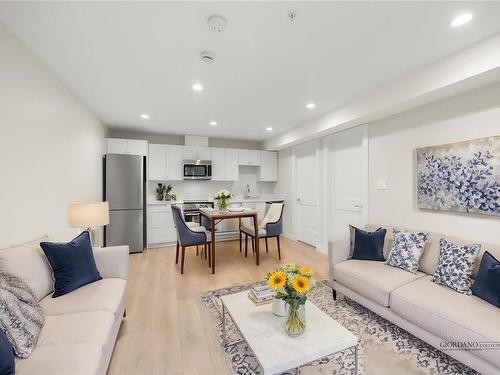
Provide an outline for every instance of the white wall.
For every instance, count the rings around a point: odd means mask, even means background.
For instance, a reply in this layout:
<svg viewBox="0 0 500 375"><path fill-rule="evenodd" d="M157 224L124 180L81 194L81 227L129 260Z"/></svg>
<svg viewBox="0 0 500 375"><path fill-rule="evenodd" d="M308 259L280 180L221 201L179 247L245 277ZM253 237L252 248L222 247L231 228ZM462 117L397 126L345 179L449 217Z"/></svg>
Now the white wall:
<svg viewBox="0 0 500 375"><path fill-rule="evenodd" d="M461 214L445 212L420 210L416 207L415 158L415 148L451 143L500 134L500 82L491 85L372 123L369 127L369 165L370 171L369 186L369 221L373 223L386 223L414 229L430 230L468 239L499 244L500 218L490 216ZM387 179L388 190L375 190L376 182L381 176Z"/></svg>
<svg viewBox="0 0 500 375"><path fill-rule="evenodd" d="M0 247L33 239L43 234L48 234L52 240L70 240L75 233L75 229L68 227L67 206L70 201L97 201L101 199L102 175L101 158L103 147L104 127L34 56L13 34L0 24L0 161Z"/></svg>
<svg viewBox="0 0 500 375"><path fill-rule="evenodd" d="M285 203L283 215L283 223L285 235L290 238L294 239L295 237L293 231L293 207L294 203L293 198L293 188L294 184L293 171L293 155L292 148L288 148L279 151L278 156L278 181L276 187L276 195L284 199Z"/></svg>

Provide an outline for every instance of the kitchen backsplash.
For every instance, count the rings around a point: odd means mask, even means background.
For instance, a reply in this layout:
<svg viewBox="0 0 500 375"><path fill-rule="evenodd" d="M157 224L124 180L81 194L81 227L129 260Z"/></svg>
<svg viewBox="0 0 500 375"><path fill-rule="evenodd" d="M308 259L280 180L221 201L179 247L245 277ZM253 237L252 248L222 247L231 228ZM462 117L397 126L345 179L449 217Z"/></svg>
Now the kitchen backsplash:
<svg viewBox="0 0 500 375"><path fill-rule="evenodd" d="M201 180L167 181L162 181L167 184L170 183L173 188L172 193L176 195L178 200L197 199L204 199L213 196L219 190L226 189L236 196L243 197L245 192L245 188L248 183L252 195L263 196L271 196L275 194L276 186L276 182L261 182L257 180L258 168L250 166L239 166L240 177L238 181L205 181ZM150 199L154 199L156 183L149 181L149 195Z"/></svg>

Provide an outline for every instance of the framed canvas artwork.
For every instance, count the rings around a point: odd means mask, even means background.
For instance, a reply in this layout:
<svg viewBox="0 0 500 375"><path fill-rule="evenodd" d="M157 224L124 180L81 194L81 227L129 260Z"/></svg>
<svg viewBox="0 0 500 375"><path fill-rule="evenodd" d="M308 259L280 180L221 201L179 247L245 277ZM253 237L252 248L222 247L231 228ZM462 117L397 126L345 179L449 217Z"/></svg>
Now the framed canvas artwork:
<svg viewBox="0 0 500 375"><path fill-rule="evenodd" d="M421 148L417 149L417 207L424 209L443 210L459 212L500 216L500 135L451 144Z"/></svg>

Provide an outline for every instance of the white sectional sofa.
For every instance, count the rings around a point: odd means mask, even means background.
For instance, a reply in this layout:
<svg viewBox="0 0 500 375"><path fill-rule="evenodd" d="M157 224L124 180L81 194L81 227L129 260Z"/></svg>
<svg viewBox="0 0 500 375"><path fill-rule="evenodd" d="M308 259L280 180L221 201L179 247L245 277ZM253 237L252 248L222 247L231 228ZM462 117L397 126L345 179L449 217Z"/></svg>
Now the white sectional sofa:
<svg viewBox="0 0 500 375"><path fill-rule="evenodd" d="M0 250L0 270L12 273L24 279L32 288L39 298L45 314L45 323L35 349L28 359L16 359L16 374L21 375L35 374L40 375L105 375L107 370L121 323L125 312L128 269L129 246L94 248L94 255L98 269L103 279L84 286L68 294L52 299L53 283L51 269L38 243L45 238L18 246Z"/></svg>
<svg viewBox="0 0 500 375"><path fill-rule="evenodd" d="M443 238L460 245L470 244L478 242L454 238L438 233L429 233L430 235L420 262L419 271L416 275L401 269L389 266L383 262L359 260L348 260L350 243L349 237L339 239L332 242L329 247L330 271L330 282L333 289L359 303L438 349L483 374L500 374L500 348L470 351L464 350L445 350L449 342L491 342L500 343L500 309L473 295L468 296L431 281L438 262L439 254L439 240ZM484 251L488 251L496 257L500 259L500 245L481 244L481 250L475 262L474 276L476 275ZM372 231L380 227L388 229L384 245L384 255L386 259L393 243L392 227L380 225L368 225L366 229Z"/></svg>

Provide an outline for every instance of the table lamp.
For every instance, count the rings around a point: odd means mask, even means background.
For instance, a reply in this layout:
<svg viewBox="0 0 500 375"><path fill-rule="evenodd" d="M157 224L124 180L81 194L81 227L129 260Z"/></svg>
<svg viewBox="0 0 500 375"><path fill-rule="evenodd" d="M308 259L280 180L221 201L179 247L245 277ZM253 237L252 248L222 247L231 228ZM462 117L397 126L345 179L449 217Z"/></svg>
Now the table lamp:
<svg viewBox="0 0 500 375"><path fill-rule="evenodd" d="M69 225L74 228L80 228L89 231L89 234L92 234L92 228L107 225L109 222L109 206L108 202L96 202L94 203L70 203L68 207L69 221Z"/></svg>

